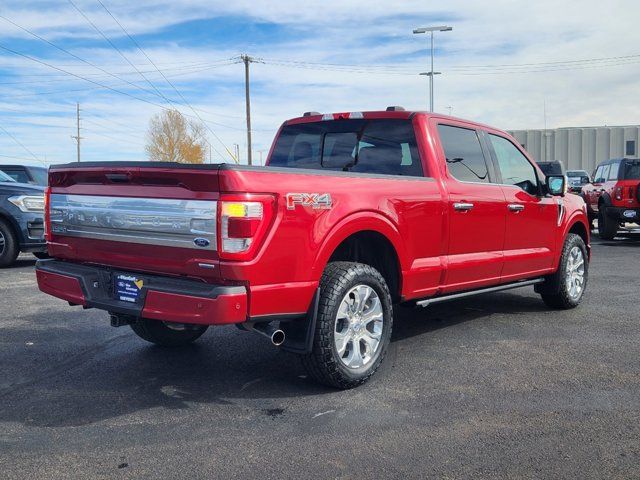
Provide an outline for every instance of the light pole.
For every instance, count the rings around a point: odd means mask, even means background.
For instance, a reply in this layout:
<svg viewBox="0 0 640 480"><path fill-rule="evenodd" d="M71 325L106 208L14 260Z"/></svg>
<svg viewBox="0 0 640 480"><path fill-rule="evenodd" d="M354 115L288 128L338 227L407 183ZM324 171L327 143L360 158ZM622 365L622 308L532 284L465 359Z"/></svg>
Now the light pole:
<svg viewBox="0 0 640 480"><path fill-rule="evenodd" d="M433 76L435 75L439 75L443 72L423 72L418 75L422 76L426 76L429 77L429 96L430 102L429 107L430 111L433 111Z"/></svg>
<svg viewBox="0 0 640 480"><path fill-rule="evenodd" d="M413 32L415 34L430 33L430 60L431 66L430 71L427 75L429 76L429 110L433 113L434 107L434 75L437 74L434 70L434 32L438 31L443 32L447 31L451 31L453 28L449 26L434 26L430 27L426 27L414 29Z"/></svg>

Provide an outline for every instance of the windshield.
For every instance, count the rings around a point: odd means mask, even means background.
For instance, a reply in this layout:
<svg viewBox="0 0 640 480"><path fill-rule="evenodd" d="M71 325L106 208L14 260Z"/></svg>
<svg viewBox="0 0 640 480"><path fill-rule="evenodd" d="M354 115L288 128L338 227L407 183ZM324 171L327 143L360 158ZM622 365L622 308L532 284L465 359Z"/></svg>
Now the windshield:
<svg viewBox="0 0 640 480"><path fill-rule="evenodd" d="M0 182L15 182L15 180L10 177L6 174L4 172L0 171Z"/></svg>
<svg viewBox="0 0 640 480"><path fill-rule="evenodd" d="M43 168L32 168L31 173L36 183L37 184L43 186L47 186L48 182L48 170Z"/></svg>
<svg viewBox="0 0 640 480"><path fill-rule="evenodd" d="M628 160L624 162L624 172L623 179L630 179L634 180L636 179L640 179L640 160Z"/></svg>

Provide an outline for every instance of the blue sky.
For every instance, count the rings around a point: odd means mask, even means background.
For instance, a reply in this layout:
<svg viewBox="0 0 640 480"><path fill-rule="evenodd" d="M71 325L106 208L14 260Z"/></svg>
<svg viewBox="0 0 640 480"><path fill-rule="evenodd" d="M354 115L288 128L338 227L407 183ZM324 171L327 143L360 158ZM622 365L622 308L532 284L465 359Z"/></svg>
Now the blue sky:
<svg viewBox="0 0 640 480"><path fill-rule="evenodd" d="M77 9L67 0L4 2L0 13L0 71L0 162L57 163L75 160L75 104L81 103L83 160L145 160L145 136L150 116L173 106L194 118L199 116L207 125L214 161L229 160L226 150L238 144L246 161L243 66L230 60L244 52L262 60L252 65L252 104L255 159L265 154L281 121L311 109L323 112L383 109L388 105L402 105L410 109L426 109L427 80L417 74L427 69L428 37L411 33L414 27L447 23L455 29L436 36L436 70L444 73L436 78L436 110L510 129L543 127L545 120L548 126L639 124L640 118L635 101L640 95L637 79L640 73L639 3L628 1L550 1L498 0L487 2L454 0L446 2L357 0L345 1L238 0L229 2L207 0L141 1L101 0L145 52L141 52L97 0L72 0ZM15 26L11 21L73 54L67 54ZM149 56L180 95L145 57Z"/></svg>

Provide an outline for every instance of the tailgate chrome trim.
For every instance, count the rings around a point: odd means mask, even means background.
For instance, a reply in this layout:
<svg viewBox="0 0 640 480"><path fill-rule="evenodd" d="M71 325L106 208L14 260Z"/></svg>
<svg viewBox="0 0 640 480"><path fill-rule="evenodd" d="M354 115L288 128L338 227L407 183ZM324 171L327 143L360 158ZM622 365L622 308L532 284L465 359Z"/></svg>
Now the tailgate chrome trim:
<svg viewBox="0 0 640 480"><path fill-rule="evenodd" d="M186 248L201 250L216 250L216 224L217 202L212 200L190 200L82 195L52 194L50 200L50 211L51 233L55 235L88 238L111 241Z"/></svg>

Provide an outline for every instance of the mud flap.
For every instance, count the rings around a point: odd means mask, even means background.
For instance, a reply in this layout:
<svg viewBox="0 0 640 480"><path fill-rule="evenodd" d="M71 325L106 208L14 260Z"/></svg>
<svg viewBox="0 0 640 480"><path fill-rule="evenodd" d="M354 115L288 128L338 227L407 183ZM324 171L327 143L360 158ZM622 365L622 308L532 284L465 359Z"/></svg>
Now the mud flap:
<svg viewBox="0 0 640 480"><path fill-rule="evenodd" d="M285 342L279 347L286 351L297 354L306 354L312 352L320 294L320 288L318 288L313 296L311 304L306 316L303 320L295 320L287 322L281 322L280 327L285 333Z"/></svg>

